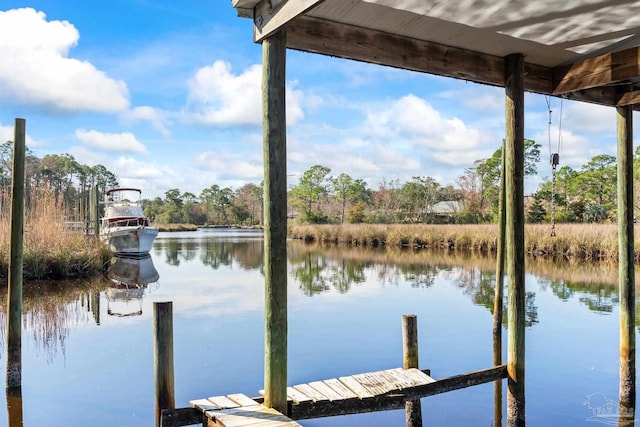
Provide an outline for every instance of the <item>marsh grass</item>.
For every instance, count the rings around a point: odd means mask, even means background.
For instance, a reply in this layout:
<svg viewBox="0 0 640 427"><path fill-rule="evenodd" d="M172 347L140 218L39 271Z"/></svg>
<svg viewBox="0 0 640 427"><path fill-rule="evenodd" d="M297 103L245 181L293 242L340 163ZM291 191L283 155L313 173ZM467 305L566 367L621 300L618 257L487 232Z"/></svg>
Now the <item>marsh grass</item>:
<svg viewBox="0 0 640 427"><path fill-rule="evenodd" d="M111 258L107 247L95 238L65 228L65 210L63 205L56 201L53 191L48 189L41 189L32 194L29 206L25 208L24 239L24 278L29 279L58 279L93 275L103 270L104 262ZM10 204L6 202L0 212L0 277L6 277L10 256Z"/></svg>
<svg viewBox="0 0 640 427"><path fill-rule="evenodd" d="M288 234L292 238L308 241L327 242L352 245L374 246L453 249L486 252L494 252L497 247L497 224L469 225L414 225L350 224L348 225L300 225L291 227ZM547 224L532 224L525 227L525 248L527 253L538 256L570 256L585 259L618 259L617 224L556 224L556 237L550 237L551 228ZM640 243L637 226L636 228L636 247Z"/></svg>
<svg viewBox="0 0 640 427"><path fill-rule="evenodd" d="M159 231L164 232L168 232L189 231L197 231L198 227L193 224L154 224L158 229Z"/></svg>

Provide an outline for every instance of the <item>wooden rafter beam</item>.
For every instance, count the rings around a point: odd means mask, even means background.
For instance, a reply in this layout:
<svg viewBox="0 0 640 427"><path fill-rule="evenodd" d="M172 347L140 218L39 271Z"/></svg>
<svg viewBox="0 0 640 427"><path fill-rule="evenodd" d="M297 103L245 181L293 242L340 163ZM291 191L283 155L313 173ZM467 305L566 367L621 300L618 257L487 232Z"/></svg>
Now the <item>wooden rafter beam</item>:
<svg viewBox="0 0 640 427"><path fill-rule="evenodd" d="M260 42L287 24L291 20L313 8L325 0L263 0L257 4L254 10L254 42Z"/></svg>
<svg viewBox="0 0 640 427"><path fill-rule="evenodd" d="M583 60L569 65L553 68L553 94L556 95L615 84L640 78L640 48L636 47L621 51Z"/></svg>
<svg viewBox="0 0 640 427"><path fill-rule="evenodd" d="M621 95L616 105L619 107L631 105L635 106L640 104L640 90L636 90L634 91L627 92Z"/></svg>
<svg viewBox="0 0 640 427"><path fill-rule="evenodd" d="M502 87L504 83L504 59L500 57L391 34L312 17L301 15L287 23L287 46L293 49L422 72ZM552 68L526 63L524 83L526 91L549 95L555 95L552 91ZM563 94L564 98L606 105L616 105L619 96L614 88L594 88Z"/></svg>
<svg viewBox="0 0 640 427"><path fill-rule="evenodd" d="M416 71L425 72L500 86L504 83L504 66L502 57L481 54L468 50L450 47L332 21L305 16L301 16L287 24L288 44L289 48ZM551 88L550 74L545 82L538 80L531 83L537 88ZM540 73L535 73L536 78L540 78Z"/></svg>

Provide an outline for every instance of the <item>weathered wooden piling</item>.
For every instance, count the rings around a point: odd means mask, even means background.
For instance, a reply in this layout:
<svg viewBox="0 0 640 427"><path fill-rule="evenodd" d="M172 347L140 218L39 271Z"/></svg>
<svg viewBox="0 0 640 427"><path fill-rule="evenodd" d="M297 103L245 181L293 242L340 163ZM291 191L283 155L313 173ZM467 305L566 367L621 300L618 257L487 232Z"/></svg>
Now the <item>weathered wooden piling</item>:
<svg viewBox="0 0 640 427"><path fill-rule="evenodd" d="M8 427L21 427L24 425L23 414L23 409L22 390L20 386L15 388L7 388L6 391L7 411L8 417Z"/></svg>
<svg viewBox="0 0 640 427"><path fill-rule="evenodd" d="M493 358L494 366L502 365L502 337L503 303L504 270L505 252L505 232L506 224L505 201L506 196L505 181L505 148L503 142L501 162L499 204L498 233L497 243L496 272L493 321ZM494 382L494 425L498 426L502 426L502 378Z"/></svg>
<svg viewBox="0 0 640 427"><path fill-rule="evenodd" d="M172 302L154 302L153 311L154 343L155 398L155 404L156 426L161 426L161 413L163 409L175 409L174 368L173 341L173 331Z"/></svg>
<svg viewBox="0 0 640 427"><path fill-rule="evenodd" d="M402 316L403 355L403 368L406 369L419 367L418 339L417 328L417 316L413 314Z"/></svg>
<svg viewBox="0 0 640 427"><path fill-rule="evenodd" d="M625 106L616 108L617 114L618 161L617 170L617 195L619 251L620 334L620 388L619 393L620 413L630 414L635 411L636 391L636 372L635 311L634 228L633 134L632 106Z"/></svg>
<svg viewBox="0 0 640 427"><path fill-rule="evenodd" d="M24 218L25 168L25 153L26 123L25 119L16 118L14 128L14 151L13 160L10 227L11 233L8 287L7 326L7 349L6 388L21 388L21 339L22 317L23 267L23 240Z"/></svg>
<svg viewBox="0 0 640 427"><path fill-rule="evenodd" d="M522 54L512 54L505 57L505 100L506 135L504 147L505 154L506 190L506 247L508 279L508 352L507 423L509 427L525 425L525 271L524 248L524 59Z"/></svg>
<svg viewBox="0 0 640 427"><path fill-rule="evenodd" d="M402 315L403 352L403 369L419 368L418 336L417 329L417 319L416 315ZM406 423L406 427L422 427L422 418L421 401L418 399L414 400L410 400L405 403Z"/></svg>
<svg viewBox="0 0 640 427"><path fill-rule="evenodd" d="M90 190L90 194L89 198L90 202L89 219L89 224L90 233L91 231L95 237L99 236L99 195L98 186L96 185Z"/></svg>
<svg viewBox="0 0 640 427"><path fill-rule="evenodd" d="M287 217L286 135L285 86L286 58L286 32L279 31L262 42L263 52L263 74L262 78L263 112L264 189L264 232L265 306L265 352L264 405L287 415L287 262L286 253Z"/></svg>

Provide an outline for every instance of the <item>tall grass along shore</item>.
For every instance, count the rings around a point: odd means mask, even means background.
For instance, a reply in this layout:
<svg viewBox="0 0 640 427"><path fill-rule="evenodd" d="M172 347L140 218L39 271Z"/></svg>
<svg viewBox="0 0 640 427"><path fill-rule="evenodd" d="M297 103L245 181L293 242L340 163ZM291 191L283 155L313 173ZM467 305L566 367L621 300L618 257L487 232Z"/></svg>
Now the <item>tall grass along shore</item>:
<svg viewBox="0 0 640 427"><path fill-rule="evenodd" d="M291 238L311 241L354 245L425 248L440 248L487 252L496 252L498 228L496 224L468 225L395 225L368 224L351 224L347 225L294 225L288 230ZM527 253L538 256L568 256L586 259L603 259L618 260L618 236L616 224L556 224L556 237L550 237L551 228L547 224L531 224L525 226L525 246ZM636 228L636 248L640 242ZM636 253L636 261L640 260Z"/></svg>
<svg viewBox="0 0 640 427"><path fill-rule="evenodd" d="M77 231L69 230L65 225L65 211L62 202L57 202L53 191L46 189L41 189L31 195L30 202L25 209L24 238L24 273L25 279L54 279L78 277L85 277L101 273L106 262L111 256L107 247L96 238ZM6 281L10 256L10 204L7 197L0 208L0 281Z"/></svg>

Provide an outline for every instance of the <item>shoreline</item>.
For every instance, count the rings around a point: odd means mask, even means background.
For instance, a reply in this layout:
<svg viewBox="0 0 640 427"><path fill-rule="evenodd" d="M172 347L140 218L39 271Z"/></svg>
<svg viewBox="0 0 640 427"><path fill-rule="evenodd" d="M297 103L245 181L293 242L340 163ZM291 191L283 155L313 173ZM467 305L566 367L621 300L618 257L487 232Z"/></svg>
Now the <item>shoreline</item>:
<svg viewBox="0 0 640 427"><path fill-rule="evenodd" d="M482 253L495 253L497 249L498 224L455 225L413 224L409 225L399 224L388 225L376 224L346 224L344 225L294 225L289 228L289 238L307 241L343 245L377 247L381 246L403 248L465 250ZM618 260L617 224L556 224L556 237L550 237L550 226L545 224L527 224L525 228L525 253L538 257L574 257L586 260ZM635 261L640 262L640 255L636 250ZM635 246L640 247L637 231Z"/></svg>

